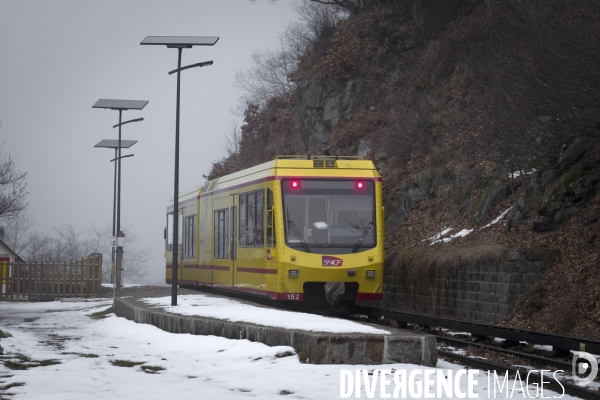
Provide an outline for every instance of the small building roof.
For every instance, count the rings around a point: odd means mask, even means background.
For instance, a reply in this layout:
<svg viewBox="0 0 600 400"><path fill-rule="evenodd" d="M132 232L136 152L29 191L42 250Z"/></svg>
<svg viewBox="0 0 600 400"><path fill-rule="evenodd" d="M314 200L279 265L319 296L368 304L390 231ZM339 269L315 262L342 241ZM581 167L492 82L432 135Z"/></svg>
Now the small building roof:
<svg viewBox="0 0 600 400"><path fill-rule="evenodd" d="M1 239L0 240L0 247L6 249L11 257L15 259L15 261L22 262L24 262L24 260L15 252Z"/></svg>

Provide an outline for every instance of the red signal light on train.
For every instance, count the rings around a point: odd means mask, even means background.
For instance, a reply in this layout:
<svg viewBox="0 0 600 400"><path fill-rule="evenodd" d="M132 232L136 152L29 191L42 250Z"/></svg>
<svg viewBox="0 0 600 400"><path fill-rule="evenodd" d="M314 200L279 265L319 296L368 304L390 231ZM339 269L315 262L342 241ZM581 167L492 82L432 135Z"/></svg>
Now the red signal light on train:
<svg viewBox="0 0 600 400"><path fill-rule="evenodd" d="M298 186L300 185L299 182L294 180L294 181L291 182L291 187L295 189L300 187Z"/></svg>
<svg viewBox="0 0 600 400"><path fill-rule="evenodd" d="M364 183L362 182L357 182L356 185L357 189L363 189L364 187Z"/></svg>

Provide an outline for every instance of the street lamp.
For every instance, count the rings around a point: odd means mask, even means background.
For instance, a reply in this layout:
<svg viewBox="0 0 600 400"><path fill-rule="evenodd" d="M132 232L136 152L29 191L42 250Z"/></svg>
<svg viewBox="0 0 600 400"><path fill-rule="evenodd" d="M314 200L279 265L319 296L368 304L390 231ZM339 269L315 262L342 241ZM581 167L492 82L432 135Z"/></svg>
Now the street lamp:
<svg viewBox="0 0 600 400"><path fill-rule="evenodd" d="M114 148L115 152L115 158L111 162L115 161L114 176L113 208L112 229L112 236L116 238L116 210L117 188L117 162L116 162L118 158L117 154L117 150L119 146L118 140L110 139L104 139L95 145L94 147L103 148ZM121 148L129 148L138 142L135 140L121 140ZM116 248L112 247L111 256L111 264L114 269L115 263L115 249ZM111 283L115 284L114 276L115 272L111 272ZM133 156L133 154L129 155L123 156L121 158ZM141 117L139 120L143 120Z"/></svg>
<svg viewBox="0 0 600 400"><path fill-rule="evenodd" d="M118 152L117 161L118 177L117 181L116 232L117 236L121 236L120 221L121 178L121 150L122 146L121 133L121 126L127 123L141 121L141 118L124 122L122 122L122 112L125 110L141 110L147 105L148 101L136 100L99 99L91 108L99 108L115 110L119 110L119 123L113 126L113 128L119 127L119 133L117 146ZM121 278L122 263L123 247L121 242L117 238L116 270L115 271L115 290L122 287L122 276Z"/></svg>
<svg viewBox="0 0 600 400"><path fill-rule="evenodd" d="M212 65L213 61L204 62L181 67L182 48L190 48L196 45L203 46L213 46L219 39L219 37L179 36L148 36L139 44L144 45L164 45L168 48L174 48L178 49L178 68L169 72L169 76L177 71L176 121L175 138L175 161L174 184L174 200L173 223L173 253L171 278L172 284L172 306L177 305L177 285L178 251L179 240L178 236L179 212L178 208L179 204L178 198L179 192L179 126L180 104L180 71L195 67L200 67Z"/></svg>

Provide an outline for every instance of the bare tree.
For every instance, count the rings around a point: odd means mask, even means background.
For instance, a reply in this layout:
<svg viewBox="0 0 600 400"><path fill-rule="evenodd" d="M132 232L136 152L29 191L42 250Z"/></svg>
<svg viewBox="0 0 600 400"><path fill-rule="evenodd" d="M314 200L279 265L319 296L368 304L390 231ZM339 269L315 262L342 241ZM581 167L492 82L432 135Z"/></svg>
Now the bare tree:
<svg viewBox="0 0 600 400"><path fill-rule="evenodd" d="M282 49L275 51L267 50L263 52L259 51L254 52L252 56L252 62L253 66L247 71L236 71L235 84L248 93L247 102L251 102L264 105L272 98L284 98L286 94L293 90L295 84L290 80L290 76L293 71L295 66L294 62L284 55L285 51Z"/></svg>
<svg viewBox="0 0 600 400"><path fill-rule="evenodd" d="M240 150L241 133L235 121L231 123L232 130L231 134L225 137L223 144L223 146L229 156L239 154Z"/></svg>
<svg viewBox="0 0 600 400"><path fill-rule="evenodd" d="M370 0L309 0L320 4L333 6L340 7L347 10L353 15L357 15L366 7Z"/></svg>
<svg viewBox="0 0 600 400"><path fill-rule="evenodd" d="M132 227L124 227L123 231L125 234L125 243L123 257L123 278L125 282L136 283L141 282L148 274L147 268L147 263L150 259L150 249L139 248L137 245L137 238L132 232ZM107 224L102 228L93 228L89 230L87 241L87 248L90 253L97 252L103 254L103 266L102 273L104 281L109 282L111 273L111 260L112 248L110 245L110 238L112 235L112 229Z"/></svg>
<svg viewBox="0 0 600 400"><path fill-rule="evenodd" d="M280 48L276 50L256 51L252 56L252 66L249 70L236 72L235 85L248 93L241 101L245 109L248 104L265 106L269 100L274 99L283 100L295 90L296 84L293 77L304 54L316 45L320 40L333 34L339 21L347 16L343 9L337 6L333 7L315 3L308 0L301 0L295 7L300 16L301 22L290 23L280 37Z"/></svg>
<svg viewBox="0 0 600 400"><path fill-rule="evenodd" d="M0 217L6 220L17 216L19 212L23 211L27 207L26 195L27 195L25 182L26 172L19 172L16 166L10 155L0 153Z"/></svg>
<svg viewBox="0 0 600 400"><path fill-rule="evenodd" d="M340 21L348 17L347 10L337 5L331 6L327 6L308 0L303 0L295 5L295 9L300 16L301 23L299 23L301 29L291 30L292 33L296 33L304 42L304 48L300 49L304 54L307 47L313 46L322 38L331 36ZM289 26L286 32L290 30Z"/></svg>
<svg viewBox="0 0 600 400"><path fill-rule="evenodd" d="M20 255L24 254L27 250L29 243L28 237L31 235L28 231L34 226L34 220L28 216L23 212L21 212L12 218L4 220L4 242L16 253Z"/></svg>

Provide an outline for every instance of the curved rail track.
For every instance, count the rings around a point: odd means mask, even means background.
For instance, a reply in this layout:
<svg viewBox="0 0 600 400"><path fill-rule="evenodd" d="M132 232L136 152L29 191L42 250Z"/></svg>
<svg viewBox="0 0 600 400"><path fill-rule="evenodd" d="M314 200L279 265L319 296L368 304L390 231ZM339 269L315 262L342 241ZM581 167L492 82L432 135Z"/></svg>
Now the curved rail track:
<svg viewBox="0 0 600 400"><path fill-rule="evenodd" d="M374 320L386 319L396 321L401 328L407 328L408 323L419 325L426 328L436 327L469 333L477 339L492 337L504 339L504 343L517 345L522 341L532 344L545 345L551 345L558 354L564 354L570 350L590 352L596 354L600 354L600 342L581 338L576 338L520 329L435 317L418 314L387 310L369 307L357 306L355 311ZM503 365L480 359L461 355L440 348L440 342L460 347L474 347L489 351L498 352L529 361L533 365L539 366L543 369L550 367L565 371L571 371L572 364L555 358L549 358L470 341L465 341L443 335L436 335L438 339L438 355L447 360L452 360L462 365L490 371L500 371L514 374L518 372L521 376L529 374L529 369L508 365ZM565 393L582 398L600 400L600 391L585 388L560 379L560 384L551 379L547 386L561 393L564 389ZM537 379L541 379L540 373L532 373Z"/></svg>

